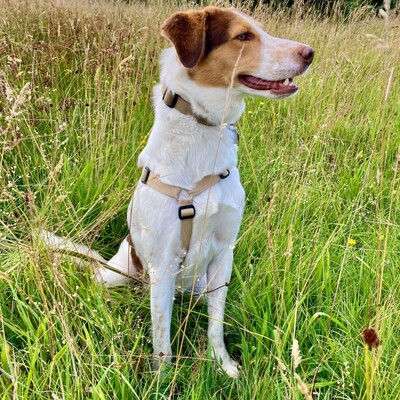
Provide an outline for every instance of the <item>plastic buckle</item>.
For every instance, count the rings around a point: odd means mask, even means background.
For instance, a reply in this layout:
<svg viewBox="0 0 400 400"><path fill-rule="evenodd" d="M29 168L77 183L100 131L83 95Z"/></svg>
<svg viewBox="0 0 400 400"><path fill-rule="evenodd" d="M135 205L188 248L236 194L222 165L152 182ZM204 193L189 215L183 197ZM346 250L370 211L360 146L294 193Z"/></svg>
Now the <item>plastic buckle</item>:
<svg viewBox="0 0 400 400"><path fill-rule="evenodd" d="M227 169L225 174L223 173L218 176L222 179L226 179L230 174L230 171Z"/></svg>
<svg viewBox="0 0 400 400"><path fill-rule="evenodd" d="M150 174L151 171L149 167L146 166L143 170L142 173L141 178L141 182L144 184L146 184L149 178Z"/></svg>
<svg viewBox="0 0 400 400"><path fill-rule="evenodd" d="M191 219L195 217L195 209L194 205L183 205L185 206L180 206L178 209L178 215L180 220L182 220Z"/></svg>
<svg viewBox="0 0 400 400"><path fill-rule="evenodd" d="M178 95L177 94L173 94L170 90L166 90L164 93L162 98L165 104L166 105L170 108L174 108L176 104L178 97Z"/></svg>

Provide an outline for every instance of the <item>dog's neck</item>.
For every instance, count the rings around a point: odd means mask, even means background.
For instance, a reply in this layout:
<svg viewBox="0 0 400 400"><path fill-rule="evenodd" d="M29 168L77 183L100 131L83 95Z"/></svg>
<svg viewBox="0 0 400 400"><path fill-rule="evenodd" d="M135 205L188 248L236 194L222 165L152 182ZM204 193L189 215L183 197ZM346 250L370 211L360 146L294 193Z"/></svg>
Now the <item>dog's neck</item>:
<svg viewBox="0 0 400 400"><path fill-rule="evenodd" d="M147 145L140 155L139 160L139 167L147 166L162 178L166 183L187 188L207 175L217 173L237 165L237 155L236 134L228 128L224 128L222 124L236 122L244 110L244 97L233 89L213 88L203 88L198 85L188 76L187 71L179 62L174 49L168 49L163 52L162 59L161 82L174 92L178 94L191 103L194 112L217 126L208 126L200 124L193 118L165 105L162 99L162 84L156 85L154 89L154 99L155 121Z"/></svg>
<svg viewBox="0 0 400 400"><path fill-rule="evenodd" d="M194 112L214 124L219 126L222 123L236 123L244 111L245 106L243 93L234 88L227 88L205 87L198 84L189 77L188 71L180 62L174 48L168 48L163 51L161 57L161 83L175 93L177 93L191 104Z"/></svg>

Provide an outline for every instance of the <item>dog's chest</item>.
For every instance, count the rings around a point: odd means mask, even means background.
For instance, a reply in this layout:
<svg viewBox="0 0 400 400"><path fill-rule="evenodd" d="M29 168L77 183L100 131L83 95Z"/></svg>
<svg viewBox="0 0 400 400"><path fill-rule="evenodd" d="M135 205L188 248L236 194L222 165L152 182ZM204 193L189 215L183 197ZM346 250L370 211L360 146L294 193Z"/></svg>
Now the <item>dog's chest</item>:
<svg viewBox="0 0 400 400"><path fill-rule="evenodd" d="M207 214L202 213L196 217L196 222L193 227L193 233L191 243L178 272L176 281L176 285L178 289L186 290L200 292L204 289L206 272L209 265L214 262L221 262L221 266L224 264L221 255L232 252L242 216L243 203L238 197L234 202L224 203L215 203L211 200ZM236 196L240 197L239 190Z"/></svg>

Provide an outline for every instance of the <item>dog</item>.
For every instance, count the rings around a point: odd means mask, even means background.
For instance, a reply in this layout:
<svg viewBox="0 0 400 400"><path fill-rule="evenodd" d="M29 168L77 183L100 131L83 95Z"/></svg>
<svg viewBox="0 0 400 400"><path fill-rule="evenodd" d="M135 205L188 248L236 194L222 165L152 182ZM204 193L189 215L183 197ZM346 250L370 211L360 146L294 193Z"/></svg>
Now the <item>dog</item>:
<svg viewBox="0 0 400 400"><path fill-rule="evenodd" d="M237 134L233 126L245 110L244 98L255 96L281 100L299 91L292 78L307 71L313 59L314 51L309 45L270 36L252 17L237 10L214 7L207 7L203 9L175 13L162 24L161 33L173 46L162 51L160 82L154 89L155 120L147 144L139 157L138 164L143 172L128 209L127 220L130 234L121 244L117 254L107 261L99 254L84 246L77 246L65 239L49 234L43 236L50 246L69 248L92 257L105 264L96 271L97 280L108 285L127 284L131 277L147 273L150 284L151 317L155 368L171 360L170 326L175 290L206 294L209 318L208 335L213 355L227 375L236 379L239 375L238 364L230 357L225 346L223 334L224 308L232 270L233 250L241 222L245 199L237 167Z"/></svg>

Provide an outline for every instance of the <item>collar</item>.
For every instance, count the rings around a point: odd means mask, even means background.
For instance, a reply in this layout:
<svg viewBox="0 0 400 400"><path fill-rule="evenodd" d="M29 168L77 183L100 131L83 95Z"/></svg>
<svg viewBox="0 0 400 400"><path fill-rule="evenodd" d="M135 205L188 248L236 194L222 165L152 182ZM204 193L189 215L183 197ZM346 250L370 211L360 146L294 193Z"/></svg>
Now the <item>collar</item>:
<svg viewBox="0 0 400 400"><path fill-rule="evenodd" d="M217 126L220 124L215 124L208 121L207 119L195 114L190 103L184 99L178 94L173 92L163 85L162 88L162 98L165 104L170 108L174 108L178 111L185 115L191 116L196 119L197 122L203 125L210 126Z"/></svg>
<svg viewBox="0 0 400 400"><path fill-rule="evenodd" d="M197 122L203 125L210 126L217 126L220 124L214 124L210 122L206 119L194 113L191 104L176 93L174 93L170 90L164 85L162 85L162 99L165 104L170 108L174 108L183 114L191 116L196 119ZM234 133L236 137L235 141L237 145L239 139L239 135L237 130L235 124L229 123L222 124L222 128L228 128Z"/></svg>

